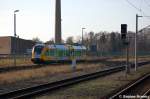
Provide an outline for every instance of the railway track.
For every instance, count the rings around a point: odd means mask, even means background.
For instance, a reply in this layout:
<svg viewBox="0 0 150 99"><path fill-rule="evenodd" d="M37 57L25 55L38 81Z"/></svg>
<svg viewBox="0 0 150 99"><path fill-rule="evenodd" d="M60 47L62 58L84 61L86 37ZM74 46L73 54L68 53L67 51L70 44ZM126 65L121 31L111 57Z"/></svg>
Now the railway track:
<svg viewBox="0 0 150 99"><path fill-rule="evenodd" d="M20 89L5 93L1 93L0 95L0 99L2 98L3 99L20 99L24 98L27 99L37 95L41 95L43 93L50 91L57 90L59 88L65 87L71 85L85 81L99 77L100 77L111 74L117 72L121 71L125 69L125 66L121 66L119 67L115 67L108 69L107 69L100 71L88 74L82 75L77 77L66 79L59 81L55 81L57 82L43 84L36 86L25 88ZM139 67L140 66L146 63L146 64L150 62L145 62L143 63L139 63Z"/></svg>
<svg viewBox="0 0 150 99"><path fill-rule="evenodd" d="M44 93L48 91L57 90L59 88L64 87L78 83L84 81L91 79L92 79L102 76L110 74L116 72L120 71L124 69L124 66L119 66L121 67L116 67L109 69L108 69L101 71L89 74L87 74L76 77L63 80L51 83L44 84L40 85L27 88L25 88L13 91L6 93L0 94L0 99L11 99L9 98L15 99L19 99L20 97L20 99L24 98L26 99L34 96L40 94Z"/></svg>
<svg viewBox="0 0 150 99"><path fill-rule="evenodd" d="M128 99L132 97L132 99L149 99L150 97L150 73L148 74L147 74L141 78L139 79L135 82L125 88L117 93L111 97L109 98L112 99L121 99L119 98L124 99Z"/></svg>
<svg viewBox="0 0 150 99"><path fill-rule="evenodd" d="M34 68L37 68L37 65L32 64L34 65L29 65L15 66L10 66L0 67L0 73L8 72L12 71L23 70Z"/></svg>
<svg viewBox="0 0 150 99"><path fill-rule="evenodd" d="M49 65L38 65L32 64L34 65L28 65L16 66L12 66L0 67L0 73L12 72L15 71L26 70L35 69L48 66ZM50 64L53 65L57 65L55 64Z"/></svg>
<svg viewBox="0 0 150 99"><path fill-rule="evenodd" d="M53 63L49 64L47 65L48 64L42 65L34 65L36 64L28 65L16 66L12 66L0 67L0 73L13 72L14 71L27 70L35 69L49 66L55 66L59 65L57 66L64 64L64 63ZM104 62L108 64L105 64L109 66L109 64L119 65L124 64L126 63L124 62L110 62L112 61L108 62L105 60L92 60L94 61L91 60L89 61L84 61L87 63L96 63L100 62L104 63ZM71 64L69 63L65 63L66 64ZM80 62L78 63L82 63L84 62Z"/></svg>

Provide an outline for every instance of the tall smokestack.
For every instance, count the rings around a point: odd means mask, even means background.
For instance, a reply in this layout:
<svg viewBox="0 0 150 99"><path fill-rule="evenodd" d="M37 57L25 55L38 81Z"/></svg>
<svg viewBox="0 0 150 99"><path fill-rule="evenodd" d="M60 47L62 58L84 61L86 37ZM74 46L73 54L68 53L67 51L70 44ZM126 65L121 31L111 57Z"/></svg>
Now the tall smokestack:
<svg viewBox="0 0 150 99"><path fill-rule="evenodd" d="M61 0L56 0L56 4L55 13L55 42L56 44L60 44L61 42Z"/></svg>

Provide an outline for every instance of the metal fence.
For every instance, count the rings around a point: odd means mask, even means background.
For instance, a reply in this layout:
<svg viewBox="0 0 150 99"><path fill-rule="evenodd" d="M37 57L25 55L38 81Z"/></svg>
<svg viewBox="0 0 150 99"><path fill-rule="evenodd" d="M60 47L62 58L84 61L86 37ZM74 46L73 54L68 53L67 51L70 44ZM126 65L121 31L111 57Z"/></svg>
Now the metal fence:
<svg viewBox="0 0 150 99"><path fill-rule="evenodd" d="M0 55L0 66L14 66L15 65L14 62L16 61L16 65L23 65L32 64L31 59L31 55L24 54L20 55L15 55L15 56L11 54L12 55L2 54L4 55ZM17 60L15 60L15 59L16 59Z"/></svg>

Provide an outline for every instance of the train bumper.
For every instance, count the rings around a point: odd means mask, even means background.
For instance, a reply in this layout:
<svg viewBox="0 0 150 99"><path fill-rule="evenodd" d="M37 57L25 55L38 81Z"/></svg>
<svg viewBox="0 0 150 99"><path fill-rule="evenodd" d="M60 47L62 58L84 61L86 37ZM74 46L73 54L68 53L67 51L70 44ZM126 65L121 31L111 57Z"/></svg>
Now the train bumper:
<svg viewBox="0 0 150 99"><path fill-rule="evenodd" d="M44 61L39 58L32 58L31 61L36 64L39 64L44 63L42 62Z"/></svg>

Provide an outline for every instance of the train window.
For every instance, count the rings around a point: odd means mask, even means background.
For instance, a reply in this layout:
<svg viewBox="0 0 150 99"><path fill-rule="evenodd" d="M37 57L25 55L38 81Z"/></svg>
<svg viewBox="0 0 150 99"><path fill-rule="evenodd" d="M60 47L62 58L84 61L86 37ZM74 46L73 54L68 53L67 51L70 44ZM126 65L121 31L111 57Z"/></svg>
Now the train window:
<svg viewBox="0 0 150 99"><path fill-rule="evenodd" d="M75 50L75 56L78 56L78 52L79 51Z"/></svg>
<svg viewBox="0 0 150 99"><path fill-rule="evenodd" d="M63 57L67 56L66 55L65 52L66 54L66 50L63 50Z"/></svg>
<svg viewBox="0 0 150 99"><path fill-rule="evenodd" d="M79 54L80 51L77 51L77 56L80 56L80 52Z"/></svg>
<svg viewBox="0 0 150 99"><path fill-rule="evenodd" d="M54 49L54 56L57 57L57 51L58 50Z"/></svg>
<svg viewBox="0 0 150 99"><path fill-rule="evenodd" d="M75 52L75 56L78 56L78 50L73 51Z"/></svg>
<svg viewBox="0 0 150 99"><path fill-rule="evenodd" d="M76 50L74 50L73 53L74 56L76 56Z"/></svg>
<svg viewBox="0 0 150 99"><path fill-rule="evenodd" d="M63 55L63 50L60 50L59 52L59 56L62 57Z"/></svg>
<svg viewBox="0 0 150 99"><path fill-rule="evenodd" d="M48 51L48 55L51 56L55 56L55 53L54 49L51 49Z"/></svg>
<svg viewBox="0 0 150 99"><path fill-rule="evenodd" d="M74 56L74 50L71 50L70 52L70 56Z"/></svg>
<svg viewBox="0 0 150 99"><path fill-rule="evenodd" d="M46 56L50 55L49 54L48 50L46 50L45 53Z"/></svg>
<svg viewBox="0 0 150 99"><path fill-rule="evenodd" d="M59 53L58 49L55 49L55 56L58 57L59 55L59 54L58 51Z"/></svg>
<svg viewBox="0 0 150 99"><path fill-rule="evenodd" d="M78 54L78 56L81 56L81 51L79 49Z"/></svg>
<svg viewBox="0 0 150 99"><path fill-rule="evenodd" d="M66 50L66 56L69 57L71 55L69 53L71 52L68 50Z"/></svg>
<svg viewBox="0 0 150 99"><path fill-rule="evenodd" d="M64 50L64 58L66 55L66 50Z"/></svg>
<svg viewBox="0 0 150 99"><path fill-rule="evenodd" d="M52 56L55 56L55 50L53 48L52 52Z"/></svg>

